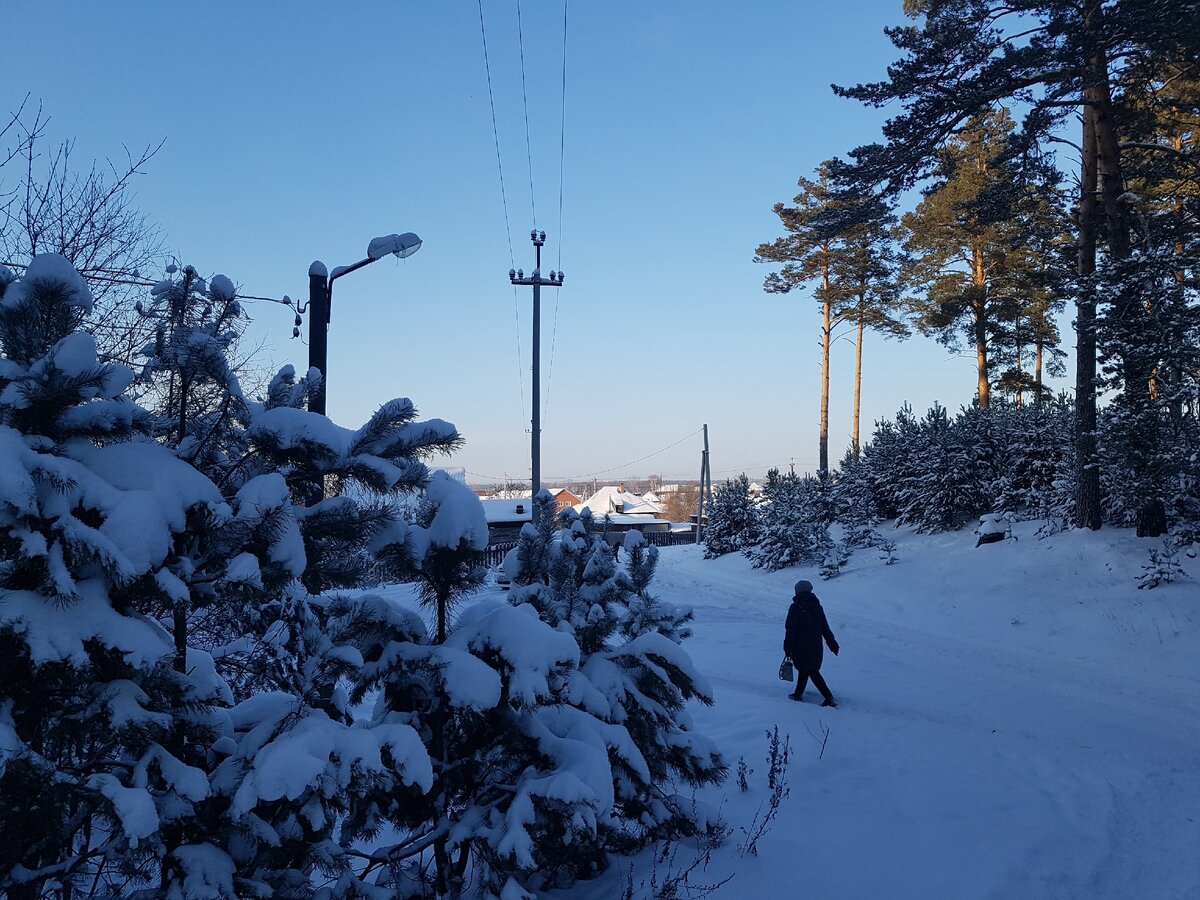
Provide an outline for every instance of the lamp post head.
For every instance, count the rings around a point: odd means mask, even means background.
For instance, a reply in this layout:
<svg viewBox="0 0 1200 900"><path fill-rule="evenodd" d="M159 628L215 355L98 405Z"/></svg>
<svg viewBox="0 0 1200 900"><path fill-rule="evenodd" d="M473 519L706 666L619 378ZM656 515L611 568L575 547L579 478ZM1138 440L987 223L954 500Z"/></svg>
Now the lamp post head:
<svg viewBox="0 0 1200 900"><path fill-rule="evenodd" d="M407 232L402 234L392 234L375 238L369 244L367 251L368 258L374 261L390 254L402 259L413 255L422 246L422 241L415 233Z"/></svg>

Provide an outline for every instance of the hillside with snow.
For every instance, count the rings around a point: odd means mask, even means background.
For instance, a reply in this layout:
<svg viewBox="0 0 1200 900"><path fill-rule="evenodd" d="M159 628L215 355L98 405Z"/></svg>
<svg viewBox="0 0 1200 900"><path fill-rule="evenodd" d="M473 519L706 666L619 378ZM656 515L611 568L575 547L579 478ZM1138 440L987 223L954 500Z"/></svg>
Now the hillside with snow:
<svg viewBox="0 0 1200 900"><path fill-rule="evenodd" d="M664 548L653 588L664 599L694 606L696 635L685 646L713 685L717 703L694 711L696 727L717 742L732 768L725 785L700 791L698 801L717 807L732 832L705 870L694 870L679 896L693 896L731 876L714 897L932 898L1196 898L1200 890L1200 583L1187 579L1140 592L1135 585L1151 544L1124 530L1074 531L1039 540L1033 522L1015 527L1016 539L977 548L970 531L926 536L895 530L898 562L888 567L870 551L858 551L841 577L823 583L807 568L764 573L736 554L705 561L698 547ZM837 659L827 654L823 672L842 706L823 710L811 685L804 704L790 702L777 676L785 611L796 579L812 578L842 649ZM741 852L751 821L767 800L765 731L776 726L790 738L789 792L755 856ZM611 900L633 884L634 897L652 897L651 875L660 883L673 869L646 854L557 896ZM739 757L752 769L747 793L739 790L735 773ZM674 872L690 863L697 850L683 845L675 851ZM1196 575L1200 562L1183 560Z"/></svg>

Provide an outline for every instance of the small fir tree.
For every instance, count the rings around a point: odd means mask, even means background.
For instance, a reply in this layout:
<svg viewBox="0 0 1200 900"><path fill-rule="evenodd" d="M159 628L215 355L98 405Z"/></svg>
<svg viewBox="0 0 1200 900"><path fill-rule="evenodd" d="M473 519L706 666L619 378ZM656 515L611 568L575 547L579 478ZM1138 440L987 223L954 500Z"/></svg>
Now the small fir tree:
<svg viewBox="0 0 1200 900"><path fill-rule="evenodd" d="M712 558L732 552L739 552L757 543L758 516L750 494L748 477L744 474L717 487L712 505L708 512L704 530L705 558Z"/></svg>

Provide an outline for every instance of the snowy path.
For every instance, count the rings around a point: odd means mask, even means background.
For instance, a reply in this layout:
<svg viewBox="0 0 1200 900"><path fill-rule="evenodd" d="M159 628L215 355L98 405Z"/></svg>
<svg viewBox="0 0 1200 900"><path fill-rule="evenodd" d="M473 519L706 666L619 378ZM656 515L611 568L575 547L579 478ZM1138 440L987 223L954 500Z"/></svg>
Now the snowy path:
<svg viewBox="0 0 1200 900"><path fill-rule="evenodd" d="M746 825L765 796L765 730L778 723L792 742L791 793L757 858L738 857L736 832L702 880L714 881L737 872L720 897L926 898L1200 898L1200 665L1196 661L1200 592L1195 583L1157 595L1145 615L1128 609L1143 599L1118 572L1065 577L1075 590L1046 586L1062 576L1062 553L1036 541L982 557L945 541L911 538L894 568L865 562L817 588L844 651L838 659L827 654L824 672L842 707L823 710L811 685L803 705L786 700L787 687L775 677L791 583L808 571L758 572L736 556L705 562L695 547L665 549L654 588L666 599L693 604L698 618L689 650L715 686L717 705L696 711L696 726L715 740L734 765L742 755L755 770L748 795L731 782L701 797L722 807L729 825ZM1077 561L1084 571L1113 556L1112 546L1082 544ZM615 883L610 876L572 890L571 897L612 897ZM824 724L831 730L823 759L814 736ZM971 566L970 589L952 576Z"/></svg>

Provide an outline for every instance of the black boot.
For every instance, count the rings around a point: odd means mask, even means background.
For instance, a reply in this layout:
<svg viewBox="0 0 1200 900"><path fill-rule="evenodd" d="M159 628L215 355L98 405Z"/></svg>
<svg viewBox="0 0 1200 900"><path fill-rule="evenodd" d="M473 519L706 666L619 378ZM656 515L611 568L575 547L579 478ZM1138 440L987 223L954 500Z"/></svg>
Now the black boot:
<svg viewBox="0 0 1200 900"><path fill-rule="evenodd" d="M831 697L822 700L821 707L826 707L837 708L838 706L837 702Z"/></svg>

